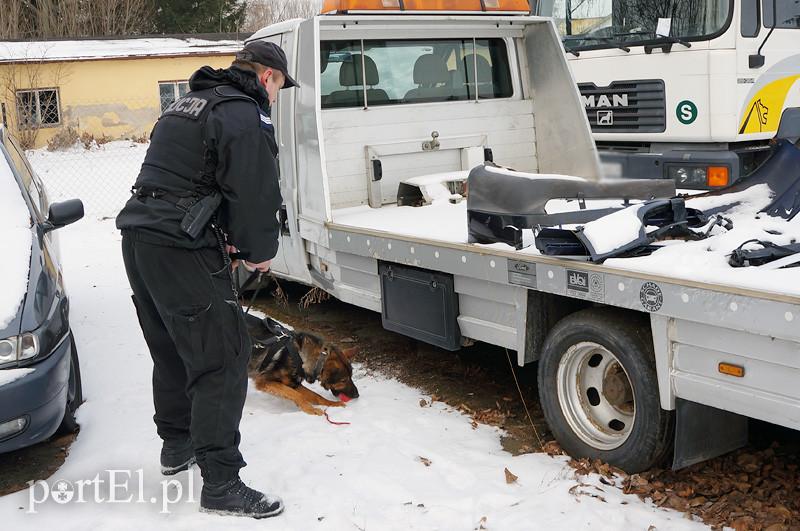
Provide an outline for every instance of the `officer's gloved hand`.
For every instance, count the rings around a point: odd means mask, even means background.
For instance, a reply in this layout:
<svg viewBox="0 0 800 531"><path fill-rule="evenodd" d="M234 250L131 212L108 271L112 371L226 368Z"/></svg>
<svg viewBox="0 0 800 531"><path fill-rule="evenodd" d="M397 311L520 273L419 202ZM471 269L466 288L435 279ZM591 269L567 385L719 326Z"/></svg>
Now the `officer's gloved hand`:
<svg viewBox="0 0 800 531"><path fill-rule="evenodd" d="M238 248L233 245L227 244L225 246L227 254L230 256L235 254L239 252ZM235 271L239 264L240 260L234 259L231 264L232 271Z"/></svg>
<svg viewBox="0 0 800 531"><path fill-rule="evenodd" d="M269 271L271 264L271 260L267 260L259 263L252 263L245 260L244 265L245 269L251 272L256 271L263 273L265 273Z"/></svg>

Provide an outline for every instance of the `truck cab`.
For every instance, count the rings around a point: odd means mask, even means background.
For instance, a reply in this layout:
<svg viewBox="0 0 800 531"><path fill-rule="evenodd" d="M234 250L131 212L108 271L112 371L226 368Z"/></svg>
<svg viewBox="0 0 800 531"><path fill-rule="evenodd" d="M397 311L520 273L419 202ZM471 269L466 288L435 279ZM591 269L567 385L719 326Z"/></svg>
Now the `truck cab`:
<svg viewBox="0 0 800 531"><path fill-rule="evenodd" d="M582 2L574 0L543 0L538 7L539 14L553 17L560 32L569 63L578 84L589 121L607 174L643 178L673 178L681 188L722 188L752 174L770 156L775 146L773 141L786 110L800 106L800 3L793 0L688 0L664 2L659 0L606 0Z"/></svg>
<svg viewBox="0 0 800 531"><path fill-rule="evenodd" d="M530 16L527 1L459 2L460 11L443 9L440 2L349 2L345 0L324 3L322 14L306 20L292 20L264 28L249 38L274 42L286 50L290 72L301 86L282 93L272 111L280 148L281 187L285 203L283 233L278 256L273 260L272 271L289 279L323 287L345 301L380 310L380 294L375 280L357 269L339 267L329 250L327 225L340 213L359 208L375 209L395 207L401 181L433 174L464 172L488 160L519 170L599 178L599 162L577 90L567 67L557 32L550 19Z"/></svg>

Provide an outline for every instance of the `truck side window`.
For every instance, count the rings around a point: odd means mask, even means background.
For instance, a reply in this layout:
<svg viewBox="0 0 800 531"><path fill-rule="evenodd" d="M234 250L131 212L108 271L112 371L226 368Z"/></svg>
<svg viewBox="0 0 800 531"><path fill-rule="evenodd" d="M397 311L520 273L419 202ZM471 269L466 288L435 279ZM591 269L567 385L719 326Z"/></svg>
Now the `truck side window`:
<svg viewBox="0 0 800 531"><path fill-rule="evenodd" d="M776 28L787 29L800 29L800 0L776 0L777 18ZM763 3L763 22L765 28L772 28L774 18L773 7L773 0L765 0Z"/></svg>
<svg viewBox="0 0 800 531"><path fill-rule="evenodd" d="M742 37L755 37L759 34L761 23L759 0L742 0L741 9L741 33ZM770 2L772 0L766 0L766 2Z"/></svg>
<svg viewBox="0 0 800 531"><path fill-rule="evenodd" d="M469 39L395 40L329 41L321 42L321 86L322 108L361 107L365 105L372 106L428 102L457 101L512 97L513 91L505 42L501 39Z"/></svg>

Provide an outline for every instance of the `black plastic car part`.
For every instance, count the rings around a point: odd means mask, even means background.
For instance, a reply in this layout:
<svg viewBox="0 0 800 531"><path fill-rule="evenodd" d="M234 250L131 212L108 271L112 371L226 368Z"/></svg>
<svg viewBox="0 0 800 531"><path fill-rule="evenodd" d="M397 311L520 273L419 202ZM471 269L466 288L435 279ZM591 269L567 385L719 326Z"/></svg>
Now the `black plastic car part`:
<svg viewBox="0 0 800 531"><path fill-rule="evenodd" d="M544 255L555 255L588 256L592 262L601 262L609 258L615 257L647 254L658 248L650 244L656 241L668 238L690 239L695 240L704 238L707 234L692 230L706 225L709 221L702 212L696 209L686 207L684 199L679 197L665 200L653 200L640 205L636 213L640 221L640 228L636 237L607 252L598 252L590 238L586 236L582 227L574 230L545 228L536 234L535 245ZM646 233L646 227L655 227L657 228Z"/></svg>
<svg viewBox="0 0 800 531"><path fill-rule="evenodd" d="M671 180L629 179L613 181L590 181L575 177L532 175L501 168L487 161L484 165L475 167L469 174L467 206L469 234L469 242L486 244L499 242L506 243L518 249L522 248L522 229L588 222L622 209L632 200L647 200L675 196L675 183ZM549 214L546 210L547 203L554 199L570 199L578 201L579 210ZM586 199L620 199L622 206L614 208L586 209Z"/></svg>
<svg viewBox="0 0 800 531"><path fill-rule="evenodd" d="M729 258L729 264L733 267L760 266L774 261L783 258L800 253L800 243L785 245L778 245L768 241L763 241L754 239L743 242L737 249L733 250ZM744 246L751 243L759 245L759 249L743 249ZM794 267L800 266L800 263L793 263Z"/></svg>

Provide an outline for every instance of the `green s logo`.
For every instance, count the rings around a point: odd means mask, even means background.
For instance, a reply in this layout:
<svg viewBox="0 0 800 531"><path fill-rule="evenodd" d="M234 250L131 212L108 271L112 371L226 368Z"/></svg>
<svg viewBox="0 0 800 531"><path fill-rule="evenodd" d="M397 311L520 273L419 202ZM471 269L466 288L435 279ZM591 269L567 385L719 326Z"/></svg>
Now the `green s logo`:
<svg viewBox="0 0 800 531"><path fill-rule="evenodd" d="M692 123L696 120L698 113L697 107L691 100L683 100L677 105L676 112L677 119L684 125L688 125Z"/></svg>

